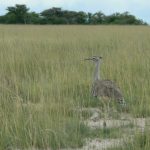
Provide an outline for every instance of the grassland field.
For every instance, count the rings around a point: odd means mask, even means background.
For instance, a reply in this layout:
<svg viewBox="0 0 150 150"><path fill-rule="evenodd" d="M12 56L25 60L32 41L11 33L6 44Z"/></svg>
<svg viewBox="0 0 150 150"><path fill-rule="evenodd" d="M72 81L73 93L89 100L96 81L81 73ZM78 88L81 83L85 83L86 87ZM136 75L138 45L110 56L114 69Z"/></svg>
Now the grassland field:
<svg viewBox="0 0 150 150"><path fill-rule="evenodd" d="M79 107L95 107L99 106L98 101L90 95L90 89L92 81L93 69L93 64L88 62L83 61L83 59L94 55L103 56L103 62L101 66L101 78L114 80L122 90L129 109L129 113L135 117L150 117L150 26L100 26L62 25L58 26L10 25L0 25L0 150L15 149L27 149L33 147L41 149L45 149L49 148L56 149L71 147L72 148L81 147L84 143L84 138L88 137L99 136L97 133L102 134L100 130L94 133L90 132L88 128L81 122L80 113L74 113L73 109ZM145 139L145 144L141 149L147 150L150 149L150 134L146 132ZM137 140L129 149L140 149ZM141 140L139 136L135 139Z"/></svg>

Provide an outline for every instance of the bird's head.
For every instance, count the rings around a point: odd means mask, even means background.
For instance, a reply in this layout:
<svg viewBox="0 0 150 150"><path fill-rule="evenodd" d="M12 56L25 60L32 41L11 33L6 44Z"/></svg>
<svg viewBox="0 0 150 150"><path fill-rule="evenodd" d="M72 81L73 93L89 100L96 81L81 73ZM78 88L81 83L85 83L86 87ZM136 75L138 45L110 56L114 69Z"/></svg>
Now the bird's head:
<svg viewBox="0 0 150 150"><path fill-rule="evenodd" d="M91 60L95 62L99 62L102 58L101 56L94 56L89 58L83 59L86 60Z"/></svg>

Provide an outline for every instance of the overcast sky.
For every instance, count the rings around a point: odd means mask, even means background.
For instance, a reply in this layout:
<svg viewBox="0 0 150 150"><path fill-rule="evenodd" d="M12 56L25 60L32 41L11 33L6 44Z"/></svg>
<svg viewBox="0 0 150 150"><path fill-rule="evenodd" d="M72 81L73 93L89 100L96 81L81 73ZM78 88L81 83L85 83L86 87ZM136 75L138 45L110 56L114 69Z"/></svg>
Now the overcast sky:
<svg viewBox="0 0 150 150"><path fill-rule="evenodd" d="M2 15L6 13L6 10L7 6L13 6L16 4L26 4L30 9L30 11L33 11L40 12L45 9L47 9L51 7L60 7L64 9L72 10L76 10L78 11L80 10L88 12L92 12L101 11L108 15L109 14L111 14L115 12L122 12L129 11L130 13L147 22L150 23L150 0L0 0L0 15Z"/></svg>

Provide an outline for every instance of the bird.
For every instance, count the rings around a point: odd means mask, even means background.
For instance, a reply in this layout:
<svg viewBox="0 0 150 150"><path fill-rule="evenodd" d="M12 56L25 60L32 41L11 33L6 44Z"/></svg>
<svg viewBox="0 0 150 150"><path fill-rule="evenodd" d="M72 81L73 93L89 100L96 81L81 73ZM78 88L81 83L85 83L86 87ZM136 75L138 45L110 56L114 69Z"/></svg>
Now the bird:
<svg viewBox="0 0 150 150"><path fill-rule="evenodd" d="M92 88L91 92L92 96L97 97L107 98L111 100L114 100L121 105L124 106L126 105L126 103L124 99L124 97L121 90L116 84L115 82L107 79L106 80L102 80L100 77L100 68L102 57L100 56L94 56L92 57L83 59L85 60L89 60L94 62L95 64L94 79L93 78Z"/></svg>

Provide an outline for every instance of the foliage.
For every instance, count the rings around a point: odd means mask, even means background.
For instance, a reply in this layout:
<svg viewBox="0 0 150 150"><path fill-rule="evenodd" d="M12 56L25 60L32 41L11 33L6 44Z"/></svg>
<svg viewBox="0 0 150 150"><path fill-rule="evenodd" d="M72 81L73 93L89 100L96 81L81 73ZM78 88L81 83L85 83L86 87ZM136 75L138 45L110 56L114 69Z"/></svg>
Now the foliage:
<svg viewBox="0 0 150 150"><path fill-rule="evenodd" d="M123 12L125 13L120 14L122 13L115 13L105 18L104 21L105 24L136 24L134 25L142 24L146 24L141 20L136 19L136 17L130 14L128 13L130 12Z"/></svg>
<svg viewBox="0 0 150 150"><path fill-rule="evenodd" d="M93 14L92 13L88 13L81 11L78 12L76 11L62 10L61 8L55 7L48 9L43 11L39 14L35 12L29 12L29 7L28 9L26 5L21 5L17 4L13 7L8 7L7 10L8 11L4 16L0 16L0 23L11 24L129 24L142 25L146 25L146 23L132 15L128 12L121 13L117 13L107 16L103 13L100 11L97 12Z"/></svg>
<svg viewBox="0 0 150 150"><path fill-rule="evenodd" d="M7 12L6 17L7 19L5 20L9 21L6 23L15 23L26 24L27 20L27 17L28 13L27 13L29 9L25 6L27 5L20 5L16 4L15 7L9 7L7 8L8 14Z"/></svg>

